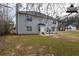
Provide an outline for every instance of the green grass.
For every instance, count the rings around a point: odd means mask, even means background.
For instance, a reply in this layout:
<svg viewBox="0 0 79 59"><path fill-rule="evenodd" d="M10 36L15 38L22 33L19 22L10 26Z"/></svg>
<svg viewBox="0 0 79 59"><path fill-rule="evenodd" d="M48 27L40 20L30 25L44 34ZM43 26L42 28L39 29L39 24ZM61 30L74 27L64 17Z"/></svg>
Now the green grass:
<svg viewBox="0 0 79 59"><path fill-rule="evenodd" d="M8 36L4 36L4 40L6 41L5 49L4 50L0 52L0 55L27 55L25 56L30 55L37 55L35 56L39 55L43 55L48 56L49 55L53 55L58 56L56 55L61 56L70 56L79 55L79 42L70 42L64 41L60 39L61 40L53 38L44 36L34 35L23 35L19 36L15 35L6 35Z"/></svg>
<svg viewBox="0 0 79 59"><path fill-rule="evenodd" d="M64 32L59 32L60 35L61 33L64 37L75 38L79 38L79 32L68 32L62 31Z"/></svg>

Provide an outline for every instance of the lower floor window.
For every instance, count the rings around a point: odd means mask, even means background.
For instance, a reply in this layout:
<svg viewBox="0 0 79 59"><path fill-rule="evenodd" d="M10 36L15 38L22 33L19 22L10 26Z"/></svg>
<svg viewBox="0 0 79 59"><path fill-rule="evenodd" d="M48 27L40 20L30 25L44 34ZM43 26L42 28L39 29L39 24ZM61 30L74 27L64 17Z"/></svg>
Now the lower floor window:
<svg viewBox="0 0 79 59"><path fill-rule="evenodd" d="M50 33L51 31L51 29L47 27L47 33Z"/></svg>
<svg viewBox="0 0 79 59"><path fill-rule="evenodd" d="M47 32L49 32L49 28L47 26Z"/></svg>
<svg viewBox="0 0 79 59"><path fill-rule="evenodd" d="M32 31L32 26L27 26L27 31Z"/></svg>
<svg viewBox="0 0 79 59"><path fill-rule="evenodd" d="M55 27L51 27L52 31L55 31Z"/></svg>
<svg viewBox="0 0 79 59"><path fill-rule="evenodd" d="M38 31L40 31L40 27L38 27Z"/></svg>

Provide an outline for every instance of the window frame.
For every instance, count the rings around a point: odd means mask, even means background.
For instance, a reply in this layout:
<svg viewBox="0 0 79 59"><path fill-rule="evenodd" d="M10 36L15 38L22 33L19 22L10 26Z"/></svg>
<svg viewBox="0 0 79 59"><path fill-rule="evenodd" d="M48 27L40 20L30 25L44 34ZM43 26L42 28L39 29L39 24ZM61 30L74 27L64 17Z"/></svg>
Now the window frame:
<svg viewBox="0 0 79 59"><path fill-rule="evenodd" d="M55 31L55 28L57 27L51 27L51 30L54 31Z"/></svg>
<svg viewBox="0 0 79 59"><path fill-rule="evenodd" d="M56 20L53 20L53 24L56 24Z"/></svg>
<svg viewBox="0 0 79 59"><path fill-rule="evenodd" d="M27 31L32 31L32 26L28 26L26 27Z"/></svg>
<svg viewBox="0 0 79 59"><path fill-rule="evenodd" d="M31 22L32 20L32 16L28 15L27 14L26 19L27 21Z"/></svg>

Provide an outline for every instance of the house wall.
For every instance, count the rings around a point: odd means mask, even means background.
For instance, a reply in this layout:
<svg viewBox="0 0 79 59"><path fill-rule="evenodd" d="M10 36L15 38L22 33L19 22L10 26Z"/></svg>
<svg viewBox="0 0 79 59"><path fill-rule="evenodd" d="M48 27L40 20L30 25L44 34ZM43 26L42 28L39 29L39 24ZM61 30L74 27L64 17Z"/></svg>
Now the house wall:
<svg viewBox="0 0 79 59"><path fill-rule="evenodd" d="M18 16L18 28L17 26L18 30L18 34L26 34L26 33L25 29L26 31L25 24L25 16L20 14ZM16 21L16 23L17 23L17 22Z"/></svg>
<svg viewBox="0 0 79 59"><path fill-rule="evenodd" d="M69 25L68 28L67 32L68 31L76 31L76 26Z"/></svg>
<svg viewBox="0 0 79 59"><path fill-rule="evenodd" d="M27 21L27 18L26 15L20 14L18 15L18 26L16 25L18 29L18 32L17 32L18 34L39 34L39 31L38 31L38 24L41 23L45 24L46 23L46 27L51 27L51 26L57 27L57 23L56 24L53 24L53 21L49 19L49 20L47 21L47 19L43 18L32 16L32 21ZM26 28L27 26L32 26L32 31L27 31L27 28ZM54 30L57 31L57 28ZM17 22L16 22L17 23ZM47 23L46 22L47 22Z"/></svg>
<svg viewBox="0 0 79 59"><path fill-rule="evenodd" d="M53 21L49 19L47 23L47 27L52 28L50 27L54 27L54 31L53 32L51 28L51 33L56 33L58 30L58 22L56 20L56 24L53 24L54 19Z"/></svg>

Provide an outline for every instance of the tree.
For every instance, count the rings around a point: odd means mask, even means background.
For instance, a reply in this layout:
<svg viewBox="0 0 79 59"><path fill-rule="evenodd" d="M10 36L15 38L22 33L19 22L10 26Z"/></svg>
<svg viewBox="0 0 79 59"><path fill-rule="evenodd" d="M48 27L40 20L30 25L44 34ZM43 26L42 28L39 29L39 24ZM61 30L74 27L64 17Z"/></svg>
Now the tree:
<svg viewBox="0 0 79 59"><path fill-rule="evenodd" d="M8 16L8 8L7 4L0 4L0 35L6 34L10 33L10 32L13 28L14 22L13 24L12 18L11 20Z"/></svg>
<svg viewBox="0 0 79 59"><path fill-rule="evenodd" d="M8 34L13 30L14 26L13 28L14 24L13 21L9 20L4 22L5 34Z"/></svg>

